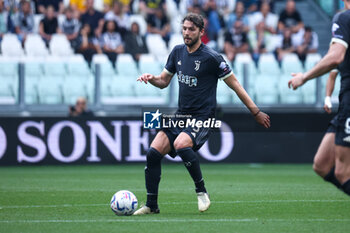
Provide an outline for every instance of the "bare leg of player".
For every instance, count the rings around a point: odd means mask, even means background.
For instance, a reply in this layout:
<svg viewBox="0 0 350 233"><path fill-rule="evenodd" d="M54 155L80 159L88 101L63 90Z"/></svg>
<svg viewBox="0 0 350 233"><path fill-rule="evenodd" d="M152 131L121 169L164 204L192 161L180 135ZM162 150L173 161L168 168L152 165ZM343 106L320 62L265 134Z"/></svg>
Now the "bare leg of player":
<svg viewBox="0 0 350 233"><path fill-rule="evenodd" d="M331 132L333 133L326 133L323 138L322 141L314 158L314 162L313 167L314 171L326 181L327 181L335 185L336 187L341 189L341 185L340 183L336 178L334 173L335 171L335 143L334 145L335 139L335 133Z"/></svg>
<svg viewBox="0 0 350 233"><path fill-rule="evenodd" d="M341 186L343 190L346 194L350 195L350 148L348 147L336 145L335 149L336 155L336 164L335 175L341 184L343 186Z"/></svg>
<svg viewBox="0 0 350 233"><path fill-rule="evenodd" d="M147 194L147 200L146 205L142 207L133 214L136 215L141 215L146 214L159 213L158 202L157 204L158 196L158 189L161 177L161 161L165 154L169 153L171 149L168 137L166 135L162 130L156 136L151 145L147 153L147 160L145 170L145 179Z"/></svg>
<svg viewBox="0 0 350 233"><path fill-rule="evenodd" d="M325 177L334 166L335 164L335 143L334 145L335 137L335 133L326 133L323 138L320 145L314 158L313 168L316 173L321 177Z"/></svg>
<svg viewBox="0 0 350 233"><path fill-rule="evenodd" d="M193 142L191 137L187 133L183 132L179 134L179 135L174 142L174 147L177 153L183 161L185 166L190 174L195 184L198 202L198 211L202 212L206 211L210 206L210 199L205 187L204 182L202 175L198 158L196 154L193 150Z"/></svg>

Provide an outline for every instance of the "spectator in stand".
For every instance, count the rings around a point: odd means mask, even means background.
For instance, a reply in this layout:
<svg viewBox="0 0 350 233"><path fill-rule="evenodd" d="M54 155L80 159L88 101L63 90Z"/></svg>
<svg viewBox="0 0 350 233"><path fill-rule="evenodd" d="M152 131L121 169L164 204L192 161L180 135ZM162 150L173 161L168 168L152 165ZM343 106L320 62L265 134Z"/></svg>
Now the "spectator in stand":
<svg viewBox="0 0 350 233"><path fill-rule="evenodd" d="M278 24L278 28L279 32L283 32L283 31L286 27L291 28L293 34L294 33L298 33L302 28L303 30L304 25L301 18L300 14L296 9L294 0L288 0L286 4L286 8L280 13Z"/></svg>
<svg viewBox="0 0 350 233"><path fill-rule="evenodd" d="M105 14L104 19L107 21L113 20L116 22L118 26L126 29L130 27L130 18L128 14L127 15L128 7L123 5L118 1L115 1L113 5L113 9Z"/></svg>
<svg viewBox="0 0 350 233"><path fill-rule="evenodd" d="M69 5L74 11L76 15L75 16L75 17L79 17L80 15L85 13L87 9L87 0L70 0Z"/></svg>
<svg viewBox="0 0 350 233"><path fill-rule="evenodd" d="M275 12L274 11L275 0L259 0L257 1L258 9L261 9L261 5L264 3L268 3L270 7L271 12Z"/></svg>
<svg viewBox="0 0 350 233"><path fill-rule="evenodd" d="M135 0L119 0L119 1L123 6L123 10L124 8L126 12L127 9L127 13L130 14L136 14L132 11L134 11L133 6L133 2L134 4Z"/></svg>
<svg viewBox="0 0 350 233"><path fill-rule="evenodd" d="M1 42L3 35L3 34L7 33L8 29L7 25L8 23L8 13L5 8L4 5L4 4L3 0L0 0L0 42Z"/></svg>
<svg viewBox="0 0 350 233"><path fill-rule="evenodd" d="M94 54L98 53L102 53L102 51L99 44L97 39L91 29L90 25L85 23L80 31L79 40L79 44L77 52L82 54L87 62L89 66L91 66L92 58Z"/></svg>
<svg viewBox="0 0 350 233"><path fill-rule="evenodd" d="M236 21L241 21L243 24L243 29L246 33L247 32L250 30L249 25L249 21L247 15L246 16L245 11L244 4L241 2L237 2L236 4L234 13L231 13L228 17L228 19L226 23L226 27L229 31L231 29Z"/></svg>
<svg viewBox="0 0 350 233"><path fill-rule="evenodd" d="M44 14L46 13L46 9L50 6L53 6L54 8L54 12L58 13L59 14L63 14L64 10L64 7L63 0L37 0L37 6L38 12L36 13Z"/></svg>
<svg viewBox="0 0 350 233"><path fill-rule="evenodd" d="M105 22L104 31L101 37L101 45L103 53L107 55L114 68L115 68L118 53L119 54L124 53L124 43L122 39L122 34L119 29L116 22L114 20L110 20Z"/></svg>
<svg viewBox="0 0 350 233"><path fill-rule="evenodd" d="M150 17L148 16L151 15L152 15L156 14L157 10L160 9L166 11L166 5L165 0L140 0L139 3L139 9L141 14L146 18Z"/></svg>
<svg viewBox="0 0 350 233"><path fill-rule="evenodd" d="M293 45L295 48L298 56L303 65L304 65L306 58L307 54L312 53L316 53L319 45L318 38L317 34L311 29L313 28L306 26L308 27L305 27L304 33L302 37L302 40L299 40L298 37L294 37L292 41Z"/></svg>
<svg viewBox="0 0 350 233"><path fill-rule="evenodd" d="M220 29L221 31L221 26L220 17L217 11L217 7L216 2L215 0L207 0L203 8L203 10L207 17L208 23L208 25L207 32L210 39L210 40L214 40L217 41L218 36Z"/></svg>
<svg viewBox="0 0 350 233"><path fill-rule="evenodd" d="M47 8L45 16L40 22L39 27L39 33L41 37L42 37L46 44L48 46L53 34L58 33L60 33L60 30L58 26L58 21L56 16L55 15L55 11L54 7L50 5Z"/></svg>
<svg viewBox="0 0 350 233"><path fill-rule="evenodd" d="M248 35L248 37L250 45L252 52L252 57L257 67L260 56L260 55L267 52L266 48L269 41L269 36L270 34L265 31L265 24L262 20L261 22L257 24L255 30L251 30Z"/></svg>
<svg viewBox="0 0 350 233"><path fill-rule="evenodd" d="M242 21L236 21L231 29L225 33L225 36L224 51L228 59L232 64L232 68L236 54L241 53L245 53L249 51L249 47L248 40L246 32L244 32L244 25Z"/></svg>
<svg viewBox="0 0 350 233"><path fill-rule="evenodd" d="M230 13L234 10L235 6L235 1L233 0L215 0L218 13L220 16L220 18L223 22L224 18L227 18ZM223 23L224 25L224 22Z"/></svg>
<svg viewBox="0 0 350 233"><path fill-rule="evenodd" d="M265 2L264 1L261 5L260 11L253 13L251 17L251 27L254 28L259 23L263 21L265 25L265 31L274 34L277 32L278 16L274 14L270 11L270 7L269 3Z"/></svg>
<svg viewBox="0 0 350 233"><path fill-rule="evenodd" d="M205 5L207 0L183 0L185 1L185 5L188 13L193 12L191 13L196 13L197 9L193 9L196 8L199 6L201 8L201 12L203 10L202 7L203 6Z"/></svg>
<svg viewBox="0 0 350 233"><path fill-rule="evenodd" d="M125 52L131 54L136 63L137 67L139 67L139 63L140 57L143 54L148 53L148 49L146 43L145 36L140 35L140 29L138 23L134 22L133 22L131 26L131 31L126 35L125 40Z"/></svg>
<svg viewBox="0 0 350 233"><path fill-rule="evenodd" d="M70 7L68 7L65 11L65 18L61 25L60 26L60 30L61 30L63 34L65 34L67 38L70 42L72 47L75 51L78 49L79 44L79 40L78 35L79 37L80 24L78 20L79 19L74 18L74 10Z"/></svg>
<svg viewBox="0 0 350 233"><path fill-rule="evenodd" d="M153 34L157 34L161 35L167 46L170 39L170 33L171 29L170 27L170 23L162 8L157 8L155 12L155 14L149 14L146 21L147 23L147 32Z"/></svg>
<svg viewBox="0 0 350 233"><path fill-rule="evenodd" d="M117 1L111 0L103 0L103 10L104 8L103 12L106 13L110 11L112 9L113 5L114 2L118 2Z"/></svg>
<svg viewBox="0 0 350 233"><path fill-rule="evenodd" d="M75 105L69 107L69 116L72 117L93 117L94 115L94 113L90 110L87 109L87 102L85 98L83 97L79 97L77 100Z"/></svg>
<svg viewBox="0 0 350 233"><path fill-rule="evenodd" d="M202 43L206 44L206 45L215 50L217 50L217 42L216 40L212 40L209 36L208 31L208 19L204 17L203 16L204 26L204 33L202 37L201 38Z"/></svg>
<svg viewBox="0 0 350 233"><path fill-rule="evenodd" d="M87 0L87 8L86 13L81 16L81 23L84 25L88 23L91 29L91 30L98 39L101 36L104 24L104 14L94 9L94 0Z"/></svg>
<svg viewBox="0 0 350 233"><path fill-rule="evenodd" d="M26 1L22 1L20 4L20 9L16 14L14 17L14 21L15 31L20 41L24 42L26 38L27 34L29 34L33 32L34 24L34 17L32 11L30 2Z"/></svg>
<svg viewBox="0 0 350 233"><path fill-rule="evenodd" d="M238 1L243 3L246 10L246 13L249 14L257 11L258 9L258 1L256 0L240 0Z"/></svg>
<svg viewBox="0 0 350 233"><path fill-rule="evenodd" d="M283 35L280 35L280 40L277 46L275 53L277 60L280 66L283 58L286 54L294 53L295 51L295 49L292 43L292 30L289 28L285 28L284 32L283 30Z"/></svg>

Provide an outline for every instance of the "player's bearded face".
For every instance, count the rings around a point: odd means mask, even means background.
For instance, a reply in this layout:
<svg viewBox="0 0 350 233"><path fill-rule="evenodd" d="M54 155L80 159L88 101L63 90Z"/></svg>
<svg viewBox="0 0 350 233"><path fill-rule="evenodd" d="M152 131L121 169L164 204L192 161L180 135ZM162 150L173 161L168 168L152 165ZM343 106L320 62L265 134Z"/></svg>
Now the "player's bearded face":
<svg viewBox="0 0 350 233"><path fill-rule="evenodd" d="M192 22L188 21L185 21L183 25L183 29L182 30L184 42L186 46L191 47L200 41L201 33L199 28L195 26Z"/></svg>

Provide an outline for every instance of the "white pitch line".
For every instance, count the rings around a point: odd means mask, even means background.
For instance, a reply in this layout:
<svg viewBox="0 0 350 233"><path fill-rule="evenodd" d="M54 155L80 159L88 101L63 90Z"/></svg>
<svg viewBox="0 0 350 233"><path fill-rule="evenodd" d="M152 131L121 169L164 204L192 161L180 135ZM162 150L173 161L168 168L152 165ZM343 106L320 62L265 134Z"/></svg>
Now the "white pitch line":
<svg viewBox="0 0 350 233"><path fill-rule="evenodd" d="M131 219L92 219L70 220L30 220L0 220L0 223L9 223L7 224L16 223L95 223L118 222L135 222L150 223L154 222L161 223L166 223L189 222L187 223L194 222L259 222L257 221L266 222L350 222L350 219L260 219L256 218L240 219L141 219L136 217Z"/></svg>
<svg viewBox="0 0 350 233"><path fill-rule="evenodd" d="M322 203L322 202L326 203L331 202L350 202L350 200L257 200L255 201L211 201L212 203L219 204L231 204L250 203L285 203L304 202L318 202ZM188 204L195 204L198 202L163 202L165 203L160 203L160 205L163 204L167 205L167 204L171 205Z"/></svg>
<svg viewBox="0 0 350 233"><path fill-rule="evenodd" d="M0 209L10 209L15 208L13 209L22 208L53 208L70 207L83 207L100 206L108 206L108 204L62 204L60 205L32 205L14 206L0 206Z"/></svg>
<svg viewBox="0 0 350 233"><path fill-rule="evenodd" d="M228 204L261 203L295 203L300 202L305 203L303 202L318 203L323 203L344 202L350 202L350 200L258 200L254 201L212 201L213 204ZM107 206L110 204L104 204L100 203L102 204L71 204L49 205L25 205L19 206L21 205L7 206L0 206L0 209L8 209L29 208L57 208L78 207L82 207L103 206ZM161 202L158 204L163 205L173 205L192 204L196 204L198 203L194 201L192 202Z"/></svg>

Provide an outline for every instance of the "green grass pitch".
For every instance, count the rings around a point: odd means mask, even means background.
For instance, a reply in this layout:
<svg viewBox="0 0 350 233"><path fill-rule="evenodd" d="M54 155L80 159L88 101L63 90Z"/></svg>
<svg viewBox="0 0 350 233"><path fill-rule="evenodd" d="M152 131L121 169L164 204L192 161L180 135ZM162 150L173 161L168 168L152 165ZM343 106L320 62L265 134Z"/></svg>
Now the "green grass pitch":
<svg viewBox="0 0 350 233"><path fill-rule="evenodd" d="M213 203L206 213L198 213L193 184L190 177L182 164L163 165L159 197L161 214L142 216L117 216L110 210L109 203L112 196L117 190L126 189L134 192L139 201L139 205L145 202L144 173L144 165L72 166L0 167L0 232L150 232L154 233L187 232L290 232L350 232L350 198L314 174L310 165L224 165L218 164L202 165L203 174Z"/></svg>

